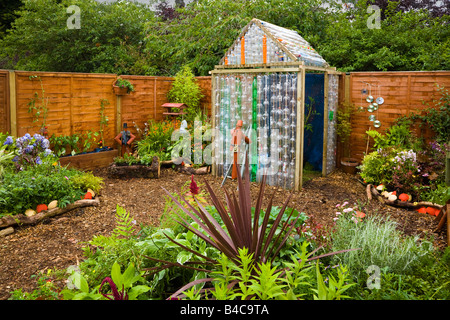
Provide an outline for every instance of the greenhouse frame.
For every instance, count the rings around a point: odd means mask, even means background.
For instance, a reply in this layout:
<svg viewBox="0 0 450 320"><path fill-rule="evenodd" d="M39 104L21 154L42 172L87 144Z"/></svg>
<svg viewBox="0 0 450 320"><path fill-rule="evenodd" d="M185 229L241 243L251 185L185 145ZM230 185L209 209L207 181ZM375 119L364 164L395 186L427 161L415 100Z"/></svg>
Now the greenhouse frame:
<svg viewBox="0 0 450 320"><path fill-rule="evenodd" d="M212 126L214 130L212 146L212 175L225 177L234 160L230 147L231 131L239 120L243 120L243 131L250 139L250 144L241 150L248 150L251 176L252 181L261 181L263 175L267 175L266 184L287 189L298 190L302 188L303 166L307 162L325 176L332 172L336 167L336 112L338 107L339 73L333 68L295 31L280 27L254 18L243 30L217 66L210 73L212 77ZM243 164L245 152L241 152L238 163ZM308 120L305 125L305 116Z"/></svg>

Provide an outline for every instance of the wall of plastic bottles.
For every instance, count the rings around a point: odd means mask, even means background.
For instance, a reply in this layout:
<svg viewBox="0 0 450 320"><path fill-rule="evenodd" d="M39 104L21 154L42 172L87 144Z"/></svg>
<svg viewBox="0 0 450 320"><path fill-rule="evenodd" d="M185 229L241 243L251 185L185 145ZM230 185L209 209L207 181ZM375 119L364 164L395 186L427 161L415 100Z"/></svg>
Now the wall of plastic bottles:
<svg viewBox="0 0 450 320"><path fill-rule="evenodd" d="M230 149L231 137L231 129L235 128L237 120L243 120L243 130L252 142L248 146L251 175L252 181L261 181L263 173L267 174L267 184L290 189L294 187L296 147L297 118L299 114L297 110L297 73L261 73L257 74L219 74L214 77L215 85L214 95L215 99L215 123L216 135L214 141L214 160L219 174L224 177L233 161L233 155ZM243 163L242 157L238 162Z"/></svg>
<svg viewBox="0 0 450 320"><path fill-rule="evenodd" d="M331 173L336 167L336 158L337 142L336 125L337 121L336 114L338 106L338 92L339 88L338 75L333 74L329 74L328 77L328 126L327 141L326 174Z"/></svg>
<svg viewBox="0 0 450 320"><path fill-rule="evenodd" d="M253 24L249 28L243 38L239 40L226 57L225 64L232 65L267 63L272 63L282 61L292 61L288 55L280 49L278 45L271 38L266 36L262 30L257 25Z"/></svg>
<svg viewBox="0 0 450 320"><path fill-rule="evenodd" d="M304 61L305 65L310 66L315 66L324 67L329 65L297 32L283 28L277 26L263 21L258 21L271 33L272 37L267 35L257 24L251 24L245 34L235 42L221 64L230 65L237 65L270 63L281 62ZM295 60L284 51L280 47L277 42L272 39L276 38L295 58Z"/></svg>

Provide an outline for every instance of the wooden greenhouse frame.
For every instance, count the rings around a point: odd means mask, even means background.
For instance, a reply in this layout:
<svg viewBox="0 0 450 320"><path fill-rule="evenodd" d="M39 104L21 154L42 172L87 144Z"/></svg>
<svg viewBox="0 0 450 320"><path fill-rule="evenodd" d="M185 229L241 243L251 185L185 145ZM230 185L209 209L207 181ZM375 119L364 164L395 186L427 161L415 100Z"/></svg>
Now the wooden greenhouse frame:
<svg viewBox="0 0 450 320"><path fill-rule="evenodd" d="M277 39L265 26L266 23L254 18L243 30L234 44L236 46L253 24L259 27L264 33L269 38L283 50L287 59L291 61L267 62L265 58L263 63L246 63L245 59L241 59L242 64L228 64L226 58L230 53L233 47L230 48L220 62L221 64L215 66L215 69L210 71L212 78L212 92L211 96L212 110L212 128L216 128L216 105L217 103L215 93L217 88L215 78L222 75L245 74L255 74L292 73L297 75L297 98L296 105L297 115L296 119L295 156L295 165L294 184L293 188L296 192L302 188L303 173L304 143L304 136L305 96L305 83L306 73L310 71L317 73L324 73L324 124L323 147L322 172L323 177L327 175L327 168L326 164L327 160L328 122L328 104L328 93L329 76L343 74L327 64L324 66L311 65L295 56L283 43L282 39ZM213 160L211 173L216 176L220 175L217 169L217 165ZM214 159L215 148L212 148L212 158Z"/></svg>

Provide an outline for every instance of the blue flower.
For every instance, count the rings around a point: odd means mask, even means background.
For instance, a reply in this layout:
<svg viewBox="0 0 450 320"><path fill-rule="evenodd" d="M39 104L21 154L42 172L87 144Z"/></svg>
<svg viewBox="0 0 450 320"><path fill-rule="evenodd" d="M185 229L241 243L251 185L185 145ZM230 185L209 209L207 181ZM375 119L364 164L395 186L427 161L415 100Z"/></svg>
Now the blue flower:
<svg viewBox="0 0 450 320"><path fill-rule="evenodd" d="M30 153L32 152L34 147L32 146L34 145L30 145L28 146L24 149L24 153Z"/></svg>
<svg viewBox="0 0 450 320"><path fill-rule="evenodd" d="M41 147L44 149L50 148L49 147L50 144L48 139L43 139L41 143Z"/></svg>
<svg viewBox="0 0 450 320"><path fill-rule="evenodd" d="M36 164L41 165L42 163L42 161L38 155L36 158Z"/></svg>
<svg viewBox="0 0 450 320"><path fill-rule="evenodd" d="M12 136L8 136L5 141L4 144L5 145L11 145L15 142L14 141Z"/></svg>
<svg viewBox="0 0 450 320"><path fill-rule="evenodd" d="M32 138L30 134L28 133L26 133L23 138L26 140L31 140Z"/></svg>

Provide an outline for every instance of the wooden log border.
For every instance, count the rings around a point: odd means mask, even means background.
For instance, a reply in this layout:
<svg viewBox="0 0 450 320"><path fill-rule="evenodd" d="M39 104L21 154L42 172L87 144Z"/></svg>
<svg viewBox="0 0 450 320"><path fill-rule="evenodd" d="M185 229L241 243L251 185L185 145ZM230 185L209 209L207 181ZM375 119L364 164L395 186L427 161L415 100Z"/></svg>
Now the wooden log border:
<svg viewBox="0 0 450 320"><path fill-rule="evenodd" d="M374 185L368 184L366 189L367 195L369 202L372 198L372 196L376 197L379 201L385 204L401 208L414 210L424 206L429 207L433 207L441 210L444 206L430 202L406 202L398 200L391 201L391 200L386 199L382 196L380 194L376 189Z"/></svg>
<svg viewBox="0 0 450 320"><path fill-rule="evenodd" d="M33 225L38 223L47 218L49 218L80 208L92 206L98 206L100 202L98 197L91 199L87 199L75 201L74 203L70 204L63 208L56 208L48 210L42 211L34 215L29 217L23 214L5 216L0 218L0 228L6 228L16 226L29 225Z"/></svg>

